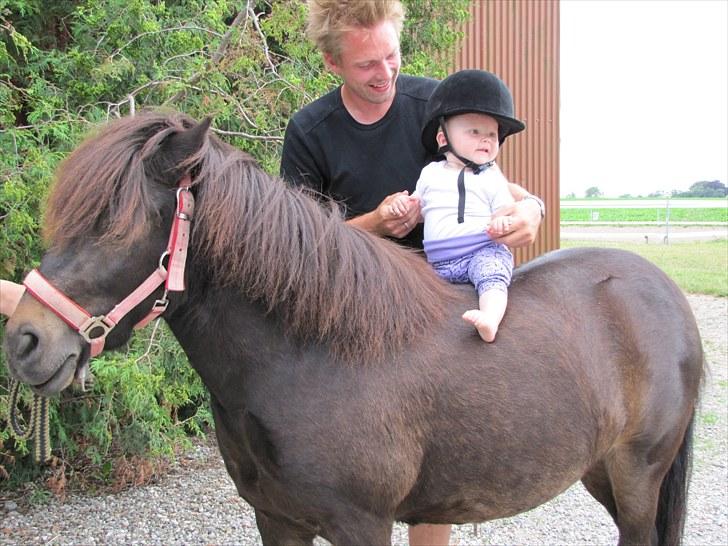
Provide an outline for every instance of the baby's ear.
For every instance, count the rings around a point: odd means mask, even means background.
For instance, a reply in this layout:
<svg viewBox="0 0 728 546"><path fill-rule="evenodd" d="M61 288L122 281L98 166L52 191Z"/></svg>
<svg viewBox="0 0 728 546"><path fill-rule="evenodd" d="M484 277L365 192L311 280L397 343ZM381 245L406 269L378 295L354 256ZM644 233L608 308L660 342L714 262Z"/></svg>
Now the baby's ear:
<svg viewBox="0 0 728 546"><path fill-rule="evenodd" d="M441 128L437 131L436 137L436 141L439 147L445 146L447 144L447 140Z"/></svg>

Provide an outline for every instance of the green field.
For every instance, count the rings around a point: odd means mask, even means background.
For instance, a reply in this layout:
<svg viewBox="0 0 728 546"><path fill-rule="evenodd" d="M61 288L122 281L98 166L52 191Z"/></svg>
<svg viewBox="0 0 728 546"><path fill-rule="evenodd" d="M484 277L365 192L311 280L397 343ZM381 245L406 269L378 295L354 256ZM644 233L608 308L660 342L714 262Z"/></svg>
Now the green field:
<svg viewBox="0 0 728 546"><path fill-rule="evenodd" d="M595 221L604 222L665 222L667 209L663 208L560 208L561 222L579 222L590 223ZM728 208L669 208L669 218L671 222L728 222Z"/></svg>
<svg viewBox="0 0 728 546"><path fill-rule="evenodd" d="M654 263L664 271L686 292L724 297L728 296L728 240L683 242L679 243L648 245L643 243L561 240L561 248L583 247L587 246L619 248L635 252Z"/></svg>

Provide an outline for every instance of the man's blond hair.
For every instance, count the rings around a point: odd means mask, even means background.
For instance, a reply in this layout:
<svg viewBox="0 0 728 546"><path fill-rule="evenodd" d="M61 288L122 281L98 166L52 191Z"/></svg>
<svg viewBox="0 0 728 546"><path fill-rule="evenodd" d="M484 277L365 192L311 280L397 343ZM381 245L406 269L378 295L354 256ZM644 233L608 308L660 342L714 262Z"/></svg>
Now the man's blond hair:
<svg viewBox="0 0 728 546"><path fill-rule="evenodd" d="M400 0L308 0L309 11L307 29L307 36L314 42L321 52L332 55L335 59L339 59L341 51L341 38L346 32L363 27L371 27L384 21L389 21L393 23L398 36L402 29L405 13Z"/></svg>

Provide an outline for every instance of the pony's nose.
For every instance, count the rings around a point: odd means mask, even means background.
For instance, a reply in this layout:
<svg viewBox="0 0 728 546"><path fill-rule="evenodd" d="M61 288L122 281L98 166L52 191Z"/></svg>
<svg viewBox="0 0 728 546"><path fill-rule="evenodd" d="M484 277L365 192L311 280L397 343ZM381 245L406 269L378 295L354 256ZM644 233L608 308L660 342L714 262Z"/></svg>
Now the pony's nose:
<svg viewBox="0 0 728 546"><path fill-rule="evenodd" d="M13 332L9 331L5 333L4 348L10 364L14 363L18 366L22 366L36 359L39 353L40 339L39 333L32 325L27 324L20 327Z"/></svg>
<svg viewBox="0 0 728 546"><path fill-rule="evenodd" d="M32 327L26 326L20 330L16 336L14 351L14 355L17 360L21 362L32 358L39 345L39 337Z"/></svg>

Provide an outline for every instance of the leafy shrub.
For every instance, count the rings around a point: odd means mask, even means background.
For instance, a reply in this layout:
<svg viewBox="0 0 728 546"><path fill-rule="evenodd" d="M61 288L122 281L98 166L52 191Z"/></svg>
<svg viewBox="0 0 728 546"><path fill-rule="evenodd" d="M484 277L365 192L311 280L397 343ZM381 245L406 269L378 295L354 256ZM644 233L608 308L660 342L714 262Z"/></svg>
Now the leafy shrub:
<svg viewBox="0 0 728 546"><path fill-rule="evenodd" d="M211 115L218 135L255 156L266 170L277 173L284 128L291 114L337 84L336 79L324 70L321 57L305 37L305 5L303 0L178 0L163 2L152 0L6 0L0 7L0 223L0 277L17 280L38 263L43 250L39 232L44 198L57 165L94 125L144 108L163 106L181 110L198 119ZM84 468L101 480L112 479L110 459L134 456L168 455L185 442L186 433L201 434L210 423L204 388L169 332L162 327L152 339L150 328L135 337L125 351L103 354L91 364L96 381L90 393L64 393L51 404L51 436L61 467ZM458 35L455 29L467 16L468 0L403 0L410 13L402 42L404 72L441 77L446 73ZM11 439L6 430L0 430L0 474L14 474L17 482L41 471L33 468L26 443ZM7 415L8 393L0 386L0 415ZM56 470L48 483L57 491L64 482ZM8 383L4 364L0 368L0 385Z"/></svg>

